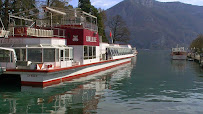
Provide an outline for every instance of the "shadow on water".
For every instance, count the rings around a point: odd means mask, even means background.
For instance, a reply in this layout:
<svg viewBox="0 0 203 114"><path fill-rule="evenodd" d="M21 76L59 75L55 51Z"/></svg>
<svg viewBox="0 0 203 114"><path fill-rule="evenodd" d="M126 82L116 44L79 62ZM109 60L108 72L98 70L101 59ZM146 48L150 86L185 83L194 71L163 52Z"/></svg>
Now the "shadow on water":
<svg viewBox="0 0 203 114"><path fill-rule="evenodd" d="M132 59L132 63L124 65L105 71L92 75L86 77L82 77L77 79L73 79L72 81L62 83L51 87L43 88L38 88L34 87L22 86L19 90L19 85L13 88L14 90L8 88L12 88L13 86L4 85L0 87L5 89L4 91L0 91L0 113L96 113L100 100L104 97L105 91L111 88L112 80L113 82L125 80L125 79L130 77L131 71L135 65L136 59Z"/></svg>
<svg viewBox="0 0 203 114"><path fill-rule="evenodd" d="M21 79L19 75L1 75L0 78L0 89L1 87L0 92L10 92L21 91Z"/></svg>

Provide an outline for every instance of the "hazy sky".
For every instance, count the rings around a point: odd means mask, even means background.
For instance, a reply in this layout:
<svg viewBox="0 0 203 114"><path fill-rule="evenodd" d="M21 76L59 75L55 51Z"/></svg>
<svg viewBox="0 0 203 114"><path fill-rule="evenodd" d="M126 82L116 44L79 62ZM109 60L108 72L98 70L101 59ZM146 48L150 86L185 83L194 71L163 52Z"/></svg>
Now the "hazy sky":
<svg viewBox="0 0 203 114"><path fill-rule="evenodd" d="M98 8L107 9L124 0L90 0L92 5ZM166 2L179 1L184 3L196 5L203 6L203 0L158 0L156 1ZM75 7L77 6L78 2L78 0L73 0L69 3Z"/></svg>

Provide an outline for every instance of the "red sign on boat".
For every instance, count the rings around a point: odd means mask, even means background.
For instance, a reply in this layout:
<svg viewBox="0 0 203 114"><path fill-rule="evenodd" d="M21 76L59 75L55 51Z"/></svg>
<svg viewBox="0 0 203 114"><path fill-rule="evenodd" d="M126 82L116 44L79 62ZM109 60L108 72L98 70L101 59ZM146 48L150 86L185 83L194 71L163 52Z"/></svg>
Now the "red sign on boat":
<svg viewBox="0 0 203 114"><path fill-rule="evenodd" d="M87 29L80 29L66 28L66 31L67 45L88 45L95 46L99 46L99 38L98 33Z"/></svg>

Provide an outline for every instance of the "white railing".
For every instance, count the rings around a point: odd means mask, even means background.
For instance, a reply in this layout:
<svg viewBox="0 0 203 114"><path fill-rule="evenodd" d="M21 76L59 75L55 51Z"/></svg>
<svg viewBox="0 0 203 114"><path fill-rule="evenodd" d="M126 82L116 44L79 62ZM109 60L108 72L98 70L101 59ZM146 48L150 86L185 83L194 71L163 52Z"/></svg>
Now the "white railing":
<svg viewBox="0 0 203 114"><path fill-rule="evenodd" d="M61 25L69 25L74 27L76 25L82 25L83 28L88 29L94 31L98 31L98 26L96 24L80 20L81 19L76 19L72 20L68 19L69 20L64 19L66 20L60 19L62 20L58 23L54 22L56 23L52 22L54 23L50 24L50 20L37 20L36 23L37 26L46 27L57 27Z"/></svg>
<svg viewBox="0 0 203 114"><path fill-rule="evenodd" d="M65 31L64 29L56 28L39 28L23 27L13 27L13 31L12 29L11 34L13 37L18 36L26 36L41 37L54 37L65 38Z"/></svg>
<svg viewBox="0 0 203 114"><path fill-rule="evenodd" d="M32 28L28 28L27 31L27 35L31 36L40 37L53 37L54 35L53 34L53 30L48 30L38 29Z"/></svg>
<svg viewBox="0 0 203 114"><path fill-rule="evenodd" d="M174 52L176 52L180 51L180 52L184 51L184 47L179 47L181 48L172 48L173 53Z"/></svg>
<svg viewBox="0 0 203 114"><path fill-rule="evenodd" d="M10 31L2 30L0 28L0 37L3 37L8 38L8 36Z"/></svg>

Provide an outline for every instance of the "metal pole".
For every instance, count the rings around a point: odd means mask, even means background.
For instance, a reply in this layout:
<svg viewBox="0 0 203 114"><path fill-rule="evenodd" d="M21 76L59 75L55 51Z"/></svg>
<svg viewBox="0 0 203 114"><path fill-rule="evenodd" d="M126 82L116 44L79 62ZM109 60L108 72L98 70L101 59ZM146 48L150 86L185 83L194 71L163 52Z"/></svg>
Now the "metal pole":
<svg viewBox="0 0 203 114"><path fill-rule="evenodd" d="M91 30L93 30L92 27L92 22L93 24L92 20L92 16L91 18Z"/></svg>
<svg viewBox="0 0 203 114"><path fill-rule="evenodd" d="M9 25L11 23L10 20L10 14L9 17Z"/></svg>
<svg viewBox="0 0 203 114"><path fill-rule="evenodd" d="M1 23L3 28L4 31L5 29L5 28L1 18L0 19Z"/></svg>
<svg viewBox="0 0 203 114"><path fill-rule="evenodd" d="M114 42L113 41L113 37L111 35L112 45Z"/></svg>
<svg viewBox="0 0 203 114"><path fill-rule="evenodd" d="M51 28L52 26L52 12L51 14Z"/></svg>

